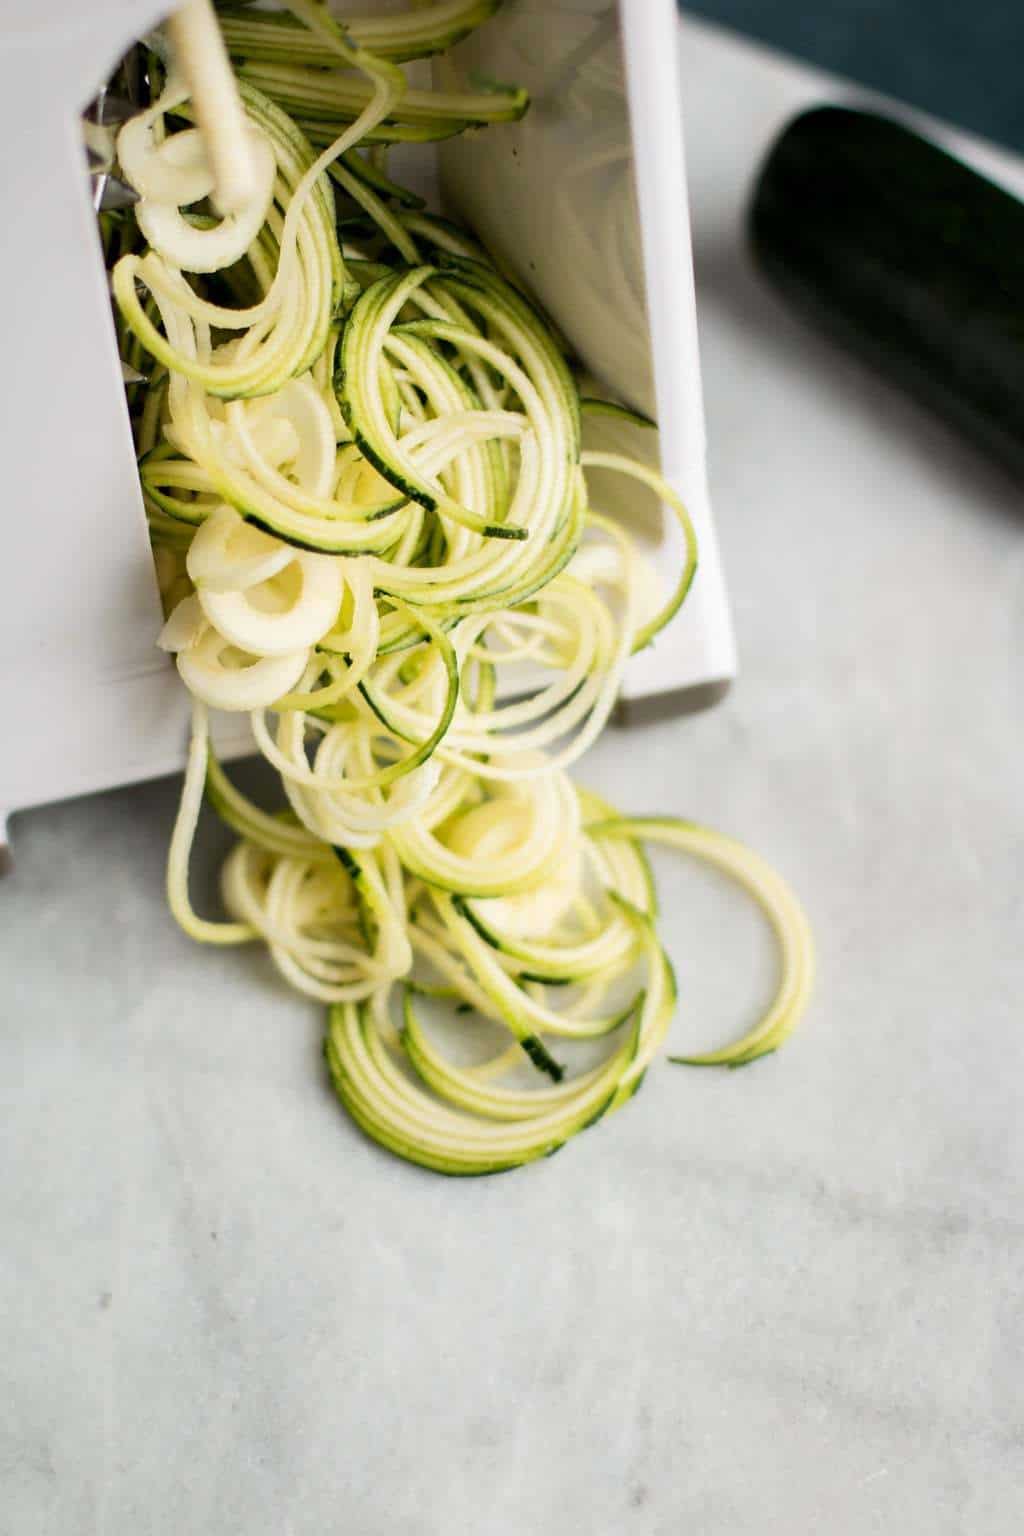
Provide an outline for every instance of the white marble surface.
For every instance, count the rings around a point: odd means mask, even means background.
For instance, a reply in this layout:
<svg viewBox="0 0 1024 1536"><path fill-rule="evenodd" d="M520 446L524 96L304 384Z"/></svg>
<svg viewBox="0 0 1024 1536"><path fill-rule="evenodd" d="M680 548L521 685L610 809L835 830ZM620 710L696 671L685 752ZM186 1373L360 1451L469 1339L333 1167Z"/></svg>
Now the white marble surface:
<svg viewBox="0 0 1024 1536"><path fill-rule="evenodd" d="M699 213L716 145L692 131L712 479L745 670L730 699L707 715L608 735L586 763L585 779L629 807L692 814L748 838L789 873L812 913L820 951L819 987L805 1027L784 1052L735 1075L658 1067L626 1111L549 1161L505 1178L451 1182L404 1167L362 1140L331 1099L319 1058L319 1011L286 993L256 956L197 951L172 928L162 909L161 869L177 788L169 781L26 814L12 826L17 868L0 886L0 1523L4 1536L207 1536L674 1535L1009 1536L1021 1528L1024 1419L1022 1403L1024 852L1024 523L1016 491L937 427L794 321L749 274L727 221ZM673 1046L711 1042L753 1011L772 959L754 916L698 872L663 862L665 922L683 991ZM710 92L706 37L693 54Z"/></svg>

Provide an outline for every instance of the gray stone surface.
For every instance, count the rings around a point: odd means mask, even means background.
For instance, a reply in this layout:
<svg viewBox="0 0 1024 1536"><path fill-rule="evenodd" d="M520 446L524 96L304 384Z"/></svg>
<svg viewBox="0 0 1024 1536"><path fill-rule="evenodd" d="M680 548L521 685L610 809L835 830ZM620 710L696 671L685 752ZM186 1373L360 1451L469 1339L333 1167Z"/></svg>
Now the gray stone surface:
<svg viewBox="0 0 1024 1536"><path fill-rule="evenodd" d="M4 1536L245 1534L249 1536L565 1536L801 1533L1012 1536L1022 1512L1023 1067L1024 525L1014 490L868 375L845 364L763 293L709 215L698 251L714 489L745 671L730 699L707 715L606 735L580 776L628 808L692 814L749 840L784 869L805 899L817 933L821 974L807 1024L784 1052L734 1075L658 1066L624 1113L545 1163L504 1178L451 1182L400 1165L362 1139L330 1097L319 1057L320 1011L287 993L256 954L198 951L173 929L162 905L161 870L177 787L167 781L27 814L14 823L15 873L0 884L0 1522ZM661 860L666 931L682 984L673 1047L715 1042L750 1017L771 980L772 951L744 903L700 871ZM219 839L207 828L200 862L212 867Z"/></svg>

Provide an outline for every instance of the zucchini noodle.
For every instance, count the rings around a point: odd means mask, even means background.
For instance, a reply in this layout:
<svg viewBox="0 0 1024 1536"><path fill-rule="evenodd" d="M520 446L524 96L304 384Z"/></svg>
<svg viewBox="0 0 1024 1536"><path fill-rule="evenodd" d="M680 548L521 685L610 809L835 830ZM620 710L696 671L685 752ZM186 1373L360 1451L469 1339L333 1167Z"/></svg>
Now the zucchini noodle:
<svg viewBox="0 0 1024 1536"><path fill-rule="evenodd" d="M664 1041L676 1002L674 972L660 940L647 842L713 863L750 892L775 929L782 959L778 993L759 1024L731 1047L671 1060L739 1066L779 1046L805 1009L814 963L806 918L783 880L741 844L683 820L623 816L567 777L610 717L630 654L651 643L685 601L697 568L697 543L685 505L648 464L581 447L581 413L630 415L614 403L582 399L560 338L471 238L390 179L383 156L388 142L434 138L521 116L527 97L515 88L448 94L409 89L399 63L441 51L494 13L499 0L440 0L399 15L336 22L320 0L289 0L283 13L222 5L221 26L238 73L256 174L250 200L223 218L210 200L214 183L186 87L152 61L153 102L119 132L116 167L140 201L105 232L123 359L146 378L129 386L141 478L167 623L160 636L193 699L192 742L166 872L171 913L202 944L263 943L288 984L329 1007L324 1056L337 1094L357 1124L396 1155L449 1174L504 1171L547 1154L633 1096ZM625 474L678 525L680 557L667 594L629 531L590 502L588 470ZM258 749L280 777L285 806L273 813L248 800L211 752L208 710L247 712ZM225 921L199 917L189 901L189 857L204 796L239 838L221 872Z"/></svg>

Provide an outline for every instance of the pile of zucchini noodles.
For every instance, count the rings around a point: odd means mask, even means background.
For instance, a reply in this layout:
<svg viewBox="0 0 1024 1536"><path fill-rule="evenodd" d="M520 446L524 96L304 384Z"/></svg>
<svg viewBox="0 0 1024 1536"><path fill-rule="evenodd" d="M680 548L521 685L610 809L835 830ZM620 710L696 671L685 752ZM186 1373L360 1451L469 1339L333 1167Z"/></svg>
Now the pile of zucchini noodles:
<svg viewBox="0 0 1024 1536"><path fill-rule="evenodd" d="M337 1094L363 1130L401 1157L452 1174L506 1170L546 1154L633 1095L667 1031L675 997L672 970L657 934L655 893L642 845L659 842L716 864L751 891L776 929L783 955L778 996L759 1025L733 1046L689 1061L738 1065L775 1048L796 1023L811 985L811 942L801 909L780 878L740 844L688 822L621 816L566 774L608 720L629 655L649 643L685 600L697 563L687 510L653 470L616 454L580 451L580 411L616 409L584 400L552 328L465 233L433 215L386 174L386 145L520 116L527 101L515 90L450 96L409 90L398 61L437 52L495 10L497 0L451 0L341 27L316 0L289 0L286 13L228 10L221 17L248 116L258 191L244 210L218 218L204 149L184 89L152 59L156 96L118 135L118 170L141 200L105 227L124 359L147 376L130 387L141 475L168 622L161 636L193 698L193 733L166 879L171 910L186 932L205 944L263 942L291 985L330 1006L325 1053ZM588 467L630 475L678 518L683 554L673 591L663 600L628 531L589 503ZM279 774L288 806L271 814L244 796L211 752L208 710L247 711L259 749ZM227 922L197 916L187 891L190 854L203 796L240 836L222 871Z"/></svg>

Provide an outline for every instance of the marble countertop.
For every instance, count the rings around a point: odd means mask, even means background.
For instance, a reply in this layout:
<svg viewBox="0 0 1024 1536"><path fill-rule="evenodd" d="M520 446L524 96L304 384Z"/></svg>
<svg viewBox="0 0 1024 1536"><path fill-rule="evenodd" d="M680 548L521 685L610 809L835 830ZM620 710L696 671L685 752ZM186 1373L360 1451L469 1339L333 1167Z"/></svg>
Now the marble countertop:
<svg viewBox="0 0 1024 1536"><path fill-rule="evenodd" d="M728 700L704 715L607 733L580 776L627 808L692 815L749 840L782 868L805 899L816 931L821 971L807 1023L783 1052L736 1074L658 1066L627 1110L550 1160L503 1178L452 1182L403 1166L362 1139L332 1098L320 1060L320 1010L285 992L262 957L194 949L164 915L161 870L178 787L170 780L24 814L14 825L15 870L0 886L0 1531L16 1536L177 1536L183 1532L277 1536L565 1536L800 1533L1011 1536L1022 1511L1024 939L1024 694L1024 527L1015 490L928 419L805 329L757 284L723 218L700 217L714 165L698 133L690 143L713 487L744 672ZM750 1020L771 979L772 953L755 915L701 870L660 858L666 935L681 978L673 1047L710 1045ZM219 836L208 827L200 845L200 888L212 878ZM694 32L693 91L718 45Z"/></svg>

